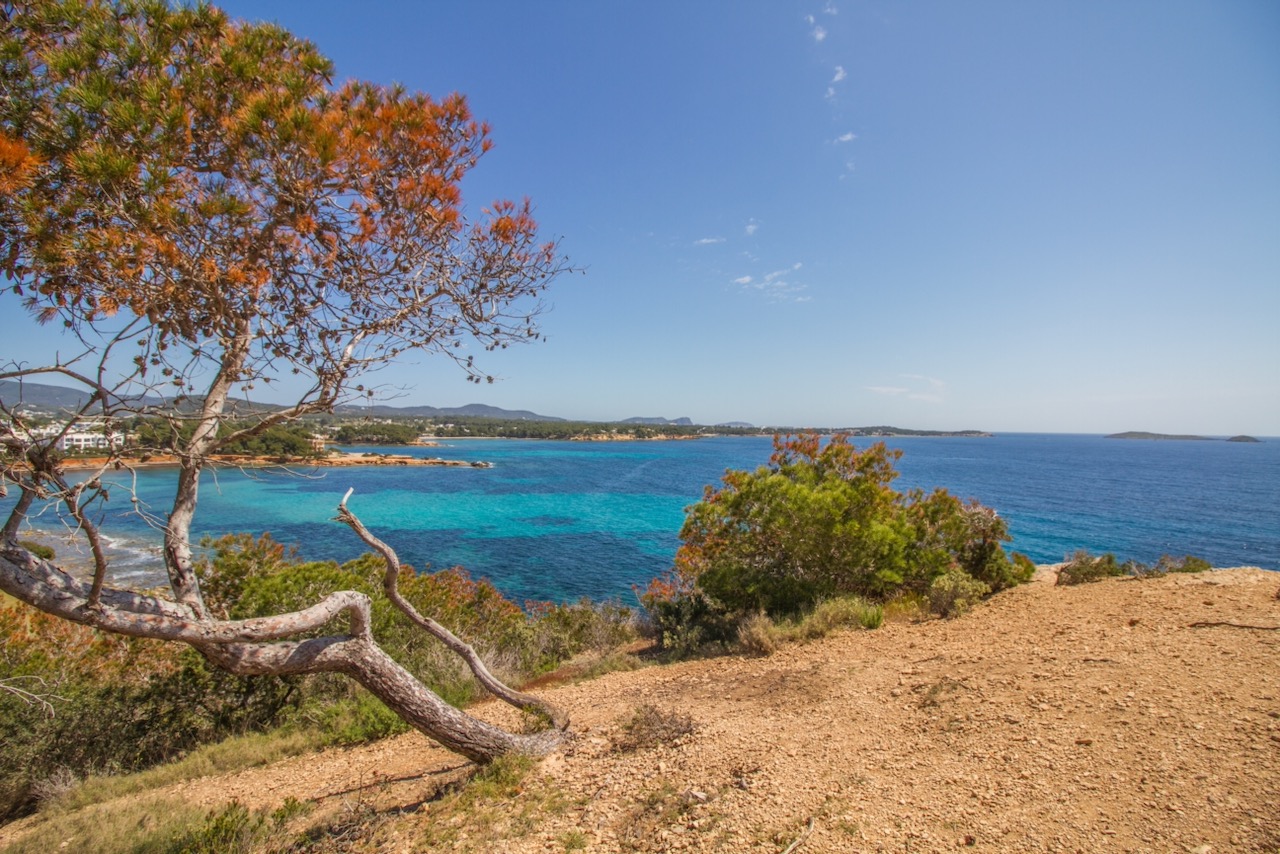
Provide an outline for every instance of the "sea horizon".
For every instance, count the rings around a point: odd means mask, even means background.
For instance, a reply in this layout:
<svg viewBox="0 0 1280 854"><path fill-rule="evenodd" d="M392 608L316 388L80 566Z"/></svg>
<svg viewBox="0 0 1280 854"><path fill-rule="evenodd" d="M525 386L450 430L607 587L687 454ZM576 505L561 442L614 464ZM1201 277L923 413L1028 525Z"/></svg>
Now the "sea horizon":
<svg viewBox="0 0 1280 854"><path fill-rule="evenodd" d="M289 474L268 470L221 469L206 474L194 536L268 532L308 560L349 560L367 551L348 529L330 521L347 487L355 489L350 506L373 531L396 548L403 560L422 570L460 565L516 600L633 599L632 590L671 566L684 513L729 468L753 468L768 462L771 435L710 437L676 442L646 440L597 442L475 437L440 439L440 446L349 446L342 450L490 461L492 469L359 466ZM991 506L1007 520L1013 539L1007 546L1041 564L1060 562L1078 548L1151 564L1162 554L1195 554L1218 566L1251 566L1280 570L1280 442L1239 443L1169 439L1106 439L1107 434L999 433L989 437L906 436L856 439L858 446L880 441L903 450L896 489L940 487ZM159 530L119 504L101 515L117 579L129 583L163 583ZM162 518L174 470L146 469L137 472L140 503ZM47 537L59 526L46 514L35 533ZM88 564L60 542L53 543L71 563Z"/></svg>

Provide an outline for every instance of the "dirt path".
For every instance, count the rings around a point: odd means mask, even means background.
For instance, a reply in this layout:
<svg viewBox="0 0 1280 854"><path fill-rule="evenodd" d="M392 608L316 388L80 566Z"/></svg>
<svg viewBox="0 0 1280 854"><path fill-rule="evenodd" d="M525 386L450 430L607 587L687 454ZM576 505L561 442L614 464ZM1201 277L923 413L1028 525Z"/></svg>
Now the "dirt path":
<svg viewBox="0 0 1280 854"><path fill-rule="evenodd" d="M563 794L566 805L493 845L457 837L457 850L564 851L569 839L591 851L789 851L1077 851L1208 852L1280 850L1280 632L1198 622L1280 627L1280 574L1246 569L1141 581L1117 579L1068 589L1037 582L1000 595L959 619L844 633L807 645L787 647L768 658L731 657L616 674L550 692L573 716L577 742L542 764L530 786ZM379 837L378 850L415 850L415 822L430 820L432 792L464 769L463 763L414 734L362 748L297 758L267 768L175 786L173 793L214 808L235 797L250 806L274 806L289 796L335 806L363 799L417 810ZM697 729L674 743L630 753L614 752L622 721L643 703L691 716ZM501 718L505 711L490 704L483 712Z"/></svg>

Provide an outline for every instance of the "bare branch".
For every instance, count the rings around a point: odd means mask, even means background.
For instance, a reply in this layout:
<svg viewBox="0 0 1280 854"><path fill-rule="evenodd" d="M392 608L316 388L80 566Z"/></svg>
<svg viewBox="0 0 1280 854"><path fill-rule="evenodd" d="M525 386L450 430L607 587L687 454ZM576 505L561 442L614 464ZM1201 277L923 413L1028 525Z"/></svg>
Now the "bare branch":
<svg viewBox="0 0 1280 854"><path fill-rule="evenodd" d="M44 680L37 676L30 675L13 677L6 679L0 679L0 690L16 697L28 705L40 706L51 718L55 715L55 709L49 698L63 700L59 696L51 694L38 694L19 687L16 683L20 680L29 680L38 683L42 688L45 684Z"/></svg>
<svg viewBox="0 0 1280 854"><path fill-rule="evenodd" d="M345 505L355 488L351 488L339 506L337 520L347 525L368 545L382 556L386 565L383 581L384 590L389 600L413 623L443 642L447 647L464 659L482 686L500 699L522 710L543 715L559 729L567 729L570 720L563 712L539 698L512 689L492 675L474 649L436 621L423 615L399 593L398 586L401 564L394 550L371 533Z"/></svg>

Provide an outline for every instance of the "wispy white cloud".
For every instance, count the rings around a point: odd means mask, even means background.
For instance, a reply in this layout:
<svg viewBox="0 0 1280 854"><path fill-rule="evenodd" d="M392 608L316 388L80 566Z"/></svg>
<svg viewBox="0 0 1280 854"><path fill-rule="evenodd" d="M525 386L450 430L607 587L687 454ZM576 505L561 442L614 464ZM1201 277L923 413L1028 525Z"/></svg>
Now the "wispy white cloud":
<svg viewBox="0 0 1280 854"><path fill-rule="evenodd" d="M700 246L724 243L726 239L722 237L706 237L694 241L694 245Z"/></svg>
<svg viewBox="0 0 1280 854"><path fill-rule="evenodd" d="M847 78L847 73L843 66L836 66L833 78L831 82L833 83L839 83Z"/></svg>
<svg viewBox="0 0 1280 854"><path fill-rule="evenodd" d="M811 34L814 40L819 43L825 40L827 36L827 30L821 26L816 26L812 29Z"/></svg>
<svg viewBox="0 0 1280 854"><path fill-rule="evenodd" d="M802 263L797 262L790 267L769 272L759 279L749 275L743 276L733 280L734 284L739 286L743 292L754 293L774 302L785 301L801 303L811 301L812 297L806 293L808 286L795 280L794 274L802 268Z"/></svg>
<svg viewBox="0 0 1280 854"><path fill-rule="evenodd" d="M828 2L823 9L824 13L832 16L837 15L839 10L836 5L832 2Z"/></svg>
<svg viewBox="0 0 1280 854"><path fill-rule="evenodd" d="M834 86L829 86L826 91L824 96L827 100L831 100L835 98L837 93Z"/></svg>
<svg viewBox="0 0 1280 854"><path fill-rule="evenodd" d="M876 394L899 397L910 400L934 404L943 403L943 393L946 383L940 379L920 374L900 374L897 378L909 381L907 385L894 385L864 386L866 390Z"/></svg>
<svg viewBox="0 0 1280 854"><path fill-rule="evenodd" d="M924 375L916 374L902 374L901 378L920 381L928 384L935 389L941 389L945 386L945 382L940 379Z"/></svg>
<svg viewBox="0 0 1280 854"><path fill-rule="evenodd" d="M805 15L804 19L807 25L812 26L815 24L816 20L813 15Z"/></svg>
<svg viewBox="0 0 1280 854"><path fill-rule="evenodd" d="M750 219L744 228L744 233L748 236L752 236L759 230L759 224L755 219Z"/></svg>
<svg viewBox="0 0 1280 854"><path fill-rule="evenodd" d="M848 143L858 138L853 132L847 132L837 137L835 141L837 143Z"/></svg>

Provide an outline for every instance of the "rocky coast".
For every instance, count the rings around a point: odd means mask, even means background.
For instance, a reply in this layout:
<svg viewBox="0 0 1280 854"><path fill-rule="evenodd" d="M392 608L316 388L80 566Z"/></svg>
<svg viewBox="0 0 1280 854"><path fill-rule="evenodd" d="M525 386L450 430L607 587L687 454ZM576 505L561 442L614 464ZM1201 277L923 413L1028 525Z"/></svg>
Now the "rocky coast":
<svg viewBox="0 0 1280 854"><path fill-rule="evenodd" d="M330 451L322 457L294 457L239 455L213 455L210 459L213 465L249 468L275 467L314 468L374 466L489 468L493 464L486 462L436 458L424 458L405 455L369 452L356 454ZM79 457L67 459L64 465L65 470L101 470L107 468L145 468L176 467L179 462L175 455L159 454L139 457L125 457L115 460L105 457Z"/></svg>

